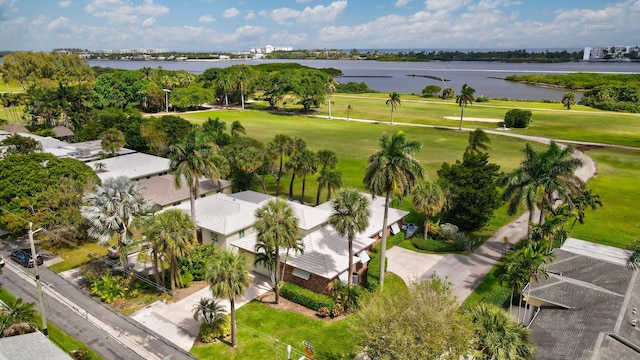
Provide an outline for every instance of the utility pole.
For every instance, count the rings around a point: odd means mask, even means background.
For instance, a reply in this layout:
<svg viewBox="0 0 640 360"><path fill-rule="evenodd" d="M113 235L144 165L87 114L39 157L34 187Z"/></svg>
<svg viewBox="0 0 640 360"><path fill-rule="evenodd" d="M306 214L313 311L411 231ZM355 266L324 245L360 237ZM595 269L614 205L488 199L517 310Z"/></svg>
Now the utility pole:
<svg viewBox="0 0 640 360"><path fill-rule="evenodd" d="M168 112L168 104L169 106L168 100L168 96L171 91L171 90L162 88L165 93L165 107L167 114Z"/></svg>
<svg viewBox="0 0 640 360"><path fill-rule="evenodd" d="M44 229L40 228L34 231L32 229L33 224L31 221L29 224L29 237L31 252L31 258L33 262L34 269L36 282L37 292L37 296L39 304L41 314L42 322L42 333L48 338L48 330L47 326L45 308L44 306L42 289L39 275L38 268L37 254L36 254L33 236L36 233Z"/></svg>

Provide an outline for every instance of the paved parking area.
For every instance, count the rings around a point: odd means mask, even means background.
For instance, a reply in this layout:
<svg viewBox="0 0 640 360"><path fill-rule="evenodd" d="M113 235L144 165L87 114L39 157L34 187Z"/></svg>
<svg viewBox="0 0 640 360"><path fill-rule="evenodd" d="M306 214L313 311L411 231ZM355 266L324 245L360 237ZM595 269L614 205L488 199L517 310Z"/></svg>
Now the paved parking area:
<svg viewBox="0 0 640 360"><path fill-rule="evenodd" d="M407 284L411 282L419 279L426 273L444 257L444 255L418 253L398 246L394 246L386 251L386 255L388 263L387 267L387 271L392 272L400 276Z"/></svg>

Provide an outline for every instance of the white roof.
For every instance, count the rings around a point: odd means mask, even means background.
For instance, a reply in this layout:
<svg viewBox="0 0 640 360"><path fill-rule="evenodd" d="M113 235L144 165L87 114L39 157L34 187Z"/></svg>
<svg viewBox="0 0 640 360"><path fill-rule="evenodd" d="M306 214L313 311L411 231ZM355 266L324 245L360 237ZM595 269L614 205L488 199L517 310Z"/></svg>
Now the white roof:
<svg viewBox="0 0 640 360"><path fill-rule="evenodd" d="M619 265L626 266L628 257L630 252L626 250L589 242L573 238L568 238L561 247L560 249L572 253L589 257L593 257Z"/></svg>
<svg viewBox="0 0 640 360"><path fill-rule="evenodd" d="M348 269L348 241L346 237L341 237L331 226L327 225L318 230L311 233L303 238L304 248L304 254L295 254L290 251L288 264L294 267L328 279L332 279ZM232 245L253 253L257 239L257 233L254 233L241 239L234 241ZM355 255L376 241L374 239L360 236L353 240L353 251ZM280 252L282 262L284 260L286 249Z"/></svg>
<svg viewBox="0 0 640 360"><path fill-rule="evenodd" d="M102 172L97 173L98 177L102 180L113 177L125 176L130 179L134 179L143 178L147 176L156 175L164 172L168 172L169 168L170 160L168 159L147 154L138 152L89 162L86 164L95 170L95 163L103 163L105 166Z"/></svg>
<svg viewBox="0 0 640 360"><path fill-rule="evenodd" d="M253 203L257 205L261 205L270 200L274 198L273 196L253 191L249 190L250 191L245 191L229 194L229 196L237 199Z"/></svg>
<svg viewBox="0 0 640 360"><path fill-rule="evenodd" d="M258 207L256 204L237 199L221 193L218 193L211 196L196 199L196 223L200 227L226 236L250 227L255 223L255 212ZM190 215L190 204L186 202L171 208L179 209Z"/></svg>

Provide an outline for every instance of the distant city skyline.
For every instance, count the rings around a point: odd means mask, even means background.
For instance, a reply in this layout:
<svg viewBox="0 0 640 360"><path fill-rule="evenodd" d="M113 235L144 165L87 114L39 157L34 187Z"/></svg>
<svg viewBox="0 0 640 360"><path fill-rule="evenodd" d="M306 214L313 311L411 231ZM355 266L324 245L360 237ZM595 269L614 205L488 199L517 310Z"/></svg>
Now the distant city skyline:
<svg viewBox="0 0 640 360"><path fill-rule="evenodd" d="M23 0L0 0L0 50L51 50L55 48L117 49L160 48L176 51L243 51L267 45L284 46L299 49L567 49L621 45L638 45L640 41L640 0L606 2L594 0L423 0L296 0L281 1L233 0L74 0L52 1Z"/></svg>

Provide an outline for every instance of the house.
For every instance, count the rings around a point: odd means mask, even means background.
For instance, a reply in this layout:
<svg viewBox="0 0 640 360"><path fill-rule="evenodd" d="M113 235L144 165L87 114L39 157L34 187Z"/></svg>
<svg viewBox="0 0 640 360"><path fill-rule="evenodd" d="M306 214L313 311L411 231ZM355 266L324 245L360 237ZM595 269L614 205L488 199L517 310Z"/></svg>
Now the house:
<svg viewBox="0 0 640 360"><path fill-rule="evenodd" d="M536 348L536 359L640 359L640 283L637 272L626 267L627 252L621 249L590 243L575 239L568 239L561 248L555 250L556 260L548 268L550 275L548 280L530 284L529 302L533 308L532 320L529 325ZM529 289L525 288L523 293L526 297Z"/></svg>
<svg viewBox="0 0 640 360"><path fill-rule="evenodd" d="M108 178L116 178L120 176L125 176L131 180L136 181L142 179L148 179L154 176L158 176L168 174L169 170L170 160L169 159L143 153L135 152L130 154L91 161L86 164L96 170L98 177L103 181Z"/></svg>
<svg viewBox="0 0 640 360"><path fill-rule="evenodd" d="M16 336L6 337L0 338L0 360L29 359L67 360L73 359L59 348L45 336L41 333L37 331L32 333Z"/></svg>
<svg viewBox="0 0 640 360"><path fill-rule="evenodd" d="M290 201L299 225L299 233L304 245L304 253L289 252L288 258L285 251L281 251L281 262L287 258L284 280L323 294L328 294L334 283L339 280L346 282L348 278L348 239L339 235L328 223L333 209L330 201L315 207ZM196 224L202 230L202 244L213 243L222 248L247 254L252 265L252 271L268 276L270 271L259 265L253 265L257 235L254 226L256 220L255 211L274 197L249 190L228 195L218 194L196 200ZM368 228L353 241L354 260L354 283L364 284L370 252L381 236L384 212L384 198L367 195L371 208L371 215ZM402 219L409 213L402 210L390 208L387 233L394 234L399 232ZM190 213L189 203L185 203L175 206L186 213Z"/></svg>

